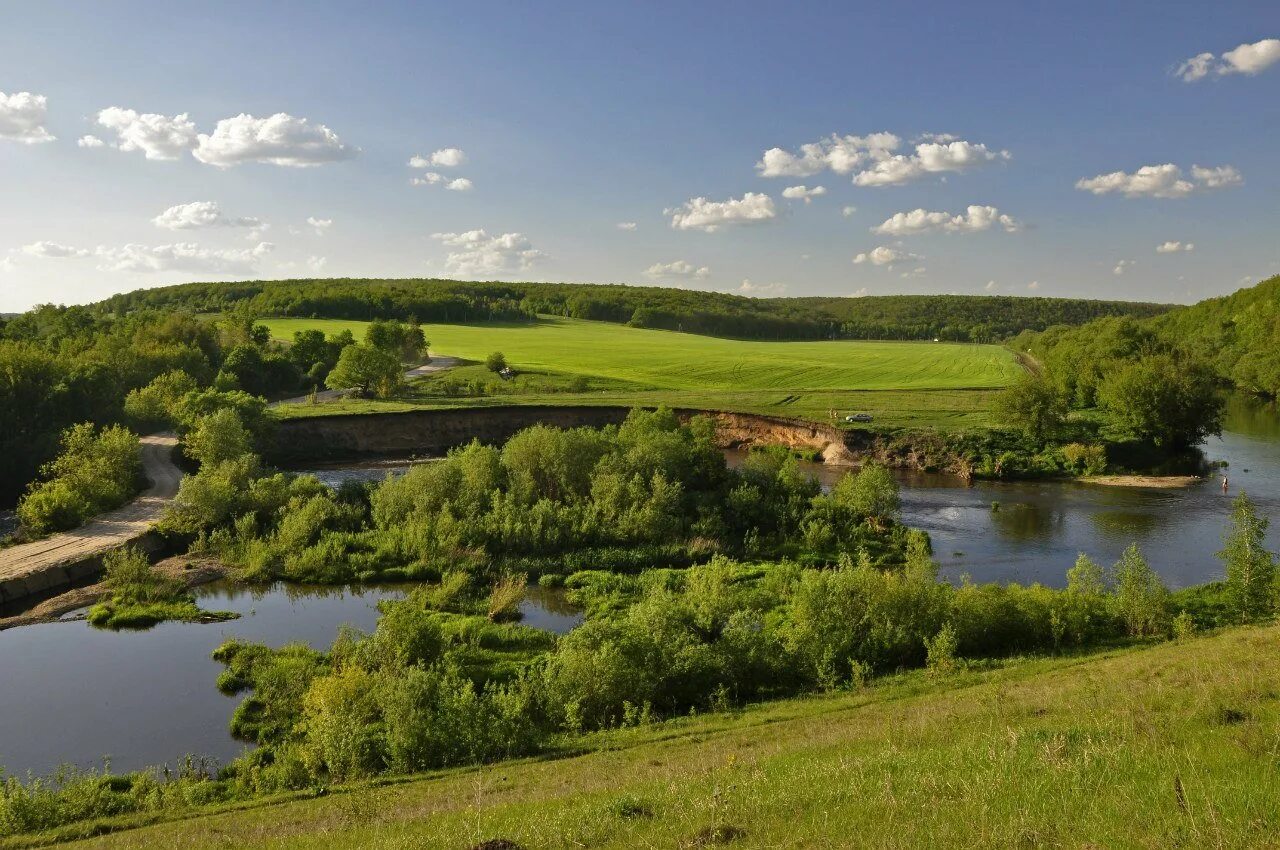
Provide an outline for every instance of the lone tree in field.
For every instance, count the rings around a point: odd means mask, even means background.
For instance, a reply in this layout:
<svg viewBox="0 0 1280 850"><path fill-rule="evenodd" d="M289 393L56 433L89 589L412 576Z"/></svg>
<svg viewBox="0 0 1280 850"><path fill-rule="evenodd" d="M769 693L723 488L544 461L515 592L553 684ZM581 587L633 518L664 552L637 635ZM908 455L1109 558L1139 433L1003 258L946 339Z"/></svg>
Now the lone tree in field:
<svg viewBox="0 0 1280 850"><path fill-rule="evenodd" d="M1277 567L1274 556L1264 548L1263 543L1269 522L1267 518L1259 516L1254 503L1242 491L1233 502L1230 530L1224 535L1224 548L1218 555L1225 563L1227 593L1234 610L1241 622L1248 622L1268 616L1275 610L1277 594Z"/></svg>
<svg viewBox="0 0 1280 850"><path fill-rule="evenodd" d="M375 320L368 326L365 337L366 344L393 354L404 360L416 360L428 347L423 330L415 321L405 325L393 320Z"/></svg>
<svg viewBox="0 0 1280 850"><path fill-rule="evenodd" d="M492 372L500 372L507 367L507 363L503 354L499 350L491 353L487 356L485 361L487 369Z"/></svg>
<svg viewBox="0 0 1280 850"><path fill-rule="evenodd" d="M383 397L391 394L400 384L401 368L399 357L387 351L368 345L351 345L344 348L335 367L327 376L326 385L332 389L355 388L362 396L374 392Z"/></svg>

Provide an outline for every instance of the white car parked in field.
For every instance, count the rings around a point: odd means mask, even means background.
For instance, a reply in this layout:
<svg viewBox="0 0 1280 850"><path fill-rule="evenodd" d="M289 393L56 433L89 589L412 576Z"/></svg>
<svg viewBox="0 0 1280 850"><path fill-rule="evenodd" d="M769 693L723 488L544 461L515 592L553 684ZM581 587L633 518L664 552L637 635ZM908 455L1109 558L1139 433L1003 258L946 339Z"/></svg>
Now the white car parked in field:
<svg viewBox="0 0 1280 850"><path fill-rule="evenodd" d="M873 418L869 413L857 413L856 414L852 414L845 417L845 422L870 422Z"/></svg>

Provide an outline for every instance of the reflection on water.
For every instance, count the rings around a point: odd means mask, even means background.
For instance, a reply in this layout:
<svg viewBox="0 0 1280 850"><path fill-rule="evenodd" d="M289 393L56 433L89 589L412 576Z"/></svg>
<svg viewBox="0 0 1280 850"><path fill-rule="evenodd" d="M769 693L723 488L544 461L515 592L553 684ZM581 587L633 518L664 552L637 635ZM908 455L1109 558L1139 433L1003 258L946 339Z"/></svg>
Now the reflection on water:
<svg viewBox="0 0 1280 850"><path fill-rule="evenodd" d="M231 637L277 646L299 641L321 650L329 648L342 623L370 632L377 624L379 600L401 598L411 586L393 585L358 588L274 584L252 587L215 583L196 589L202 607L239 612L242 619L212 624L165 623L146 631L109 632L93 629L81 621L34 625L0 632L0 764L12 774L47 774L64 762L91 767L107 756L117 771L174 761L189 752L230 760L246 748L226 731L237 699L222 696L213 685L223 667L210 658L213 649ZM521 608L524 623L562 633L578 625L582 616L566 603L562 592L533 588Z"/></svg>

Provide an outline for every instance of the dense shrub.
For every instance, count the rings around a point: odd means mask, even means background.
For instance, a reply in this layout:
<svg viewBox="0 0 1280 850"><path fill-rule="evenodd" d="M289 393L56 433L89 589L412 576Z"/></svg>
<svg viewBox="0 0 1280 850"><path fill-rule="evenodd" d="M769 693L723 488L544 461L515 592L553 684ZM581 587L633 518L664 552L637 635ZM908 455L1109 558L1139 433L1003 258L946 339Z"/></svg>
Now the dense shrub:
<svg viewBox="0 0 1280 850"><path fill-rule="evenodd" d="M18 515L24 529L31 534L41 535L78 526L96 514L122 505L137 492L143 479L137 436L122 426L107 426L99 431L90 423L82 423L63 432L60 455L42 469L43 481L33 484L18 506Z"/></svg>

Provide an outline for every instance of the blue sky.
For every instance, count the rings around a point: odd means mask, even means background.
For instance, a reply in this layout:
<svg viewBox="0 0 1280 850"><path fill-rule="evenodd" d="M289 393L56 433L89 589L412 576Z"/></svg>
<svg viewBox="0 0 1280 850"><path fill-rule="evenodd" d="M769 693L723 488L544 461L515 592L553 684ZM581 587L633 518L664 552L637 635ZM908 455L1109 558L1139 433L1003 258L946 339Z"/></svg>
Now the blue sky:
<svg viewBox="0 0 1280 850"><path fill-rule="evenodd" d="M421 276L645 283L754 294L1000 293L1186 301L1221 294L1280 271L1280 3L691 3L255 3L43 2L8 7L0 40L0 310L97 299L113 292L190 280L327 276Z"/></svg>

